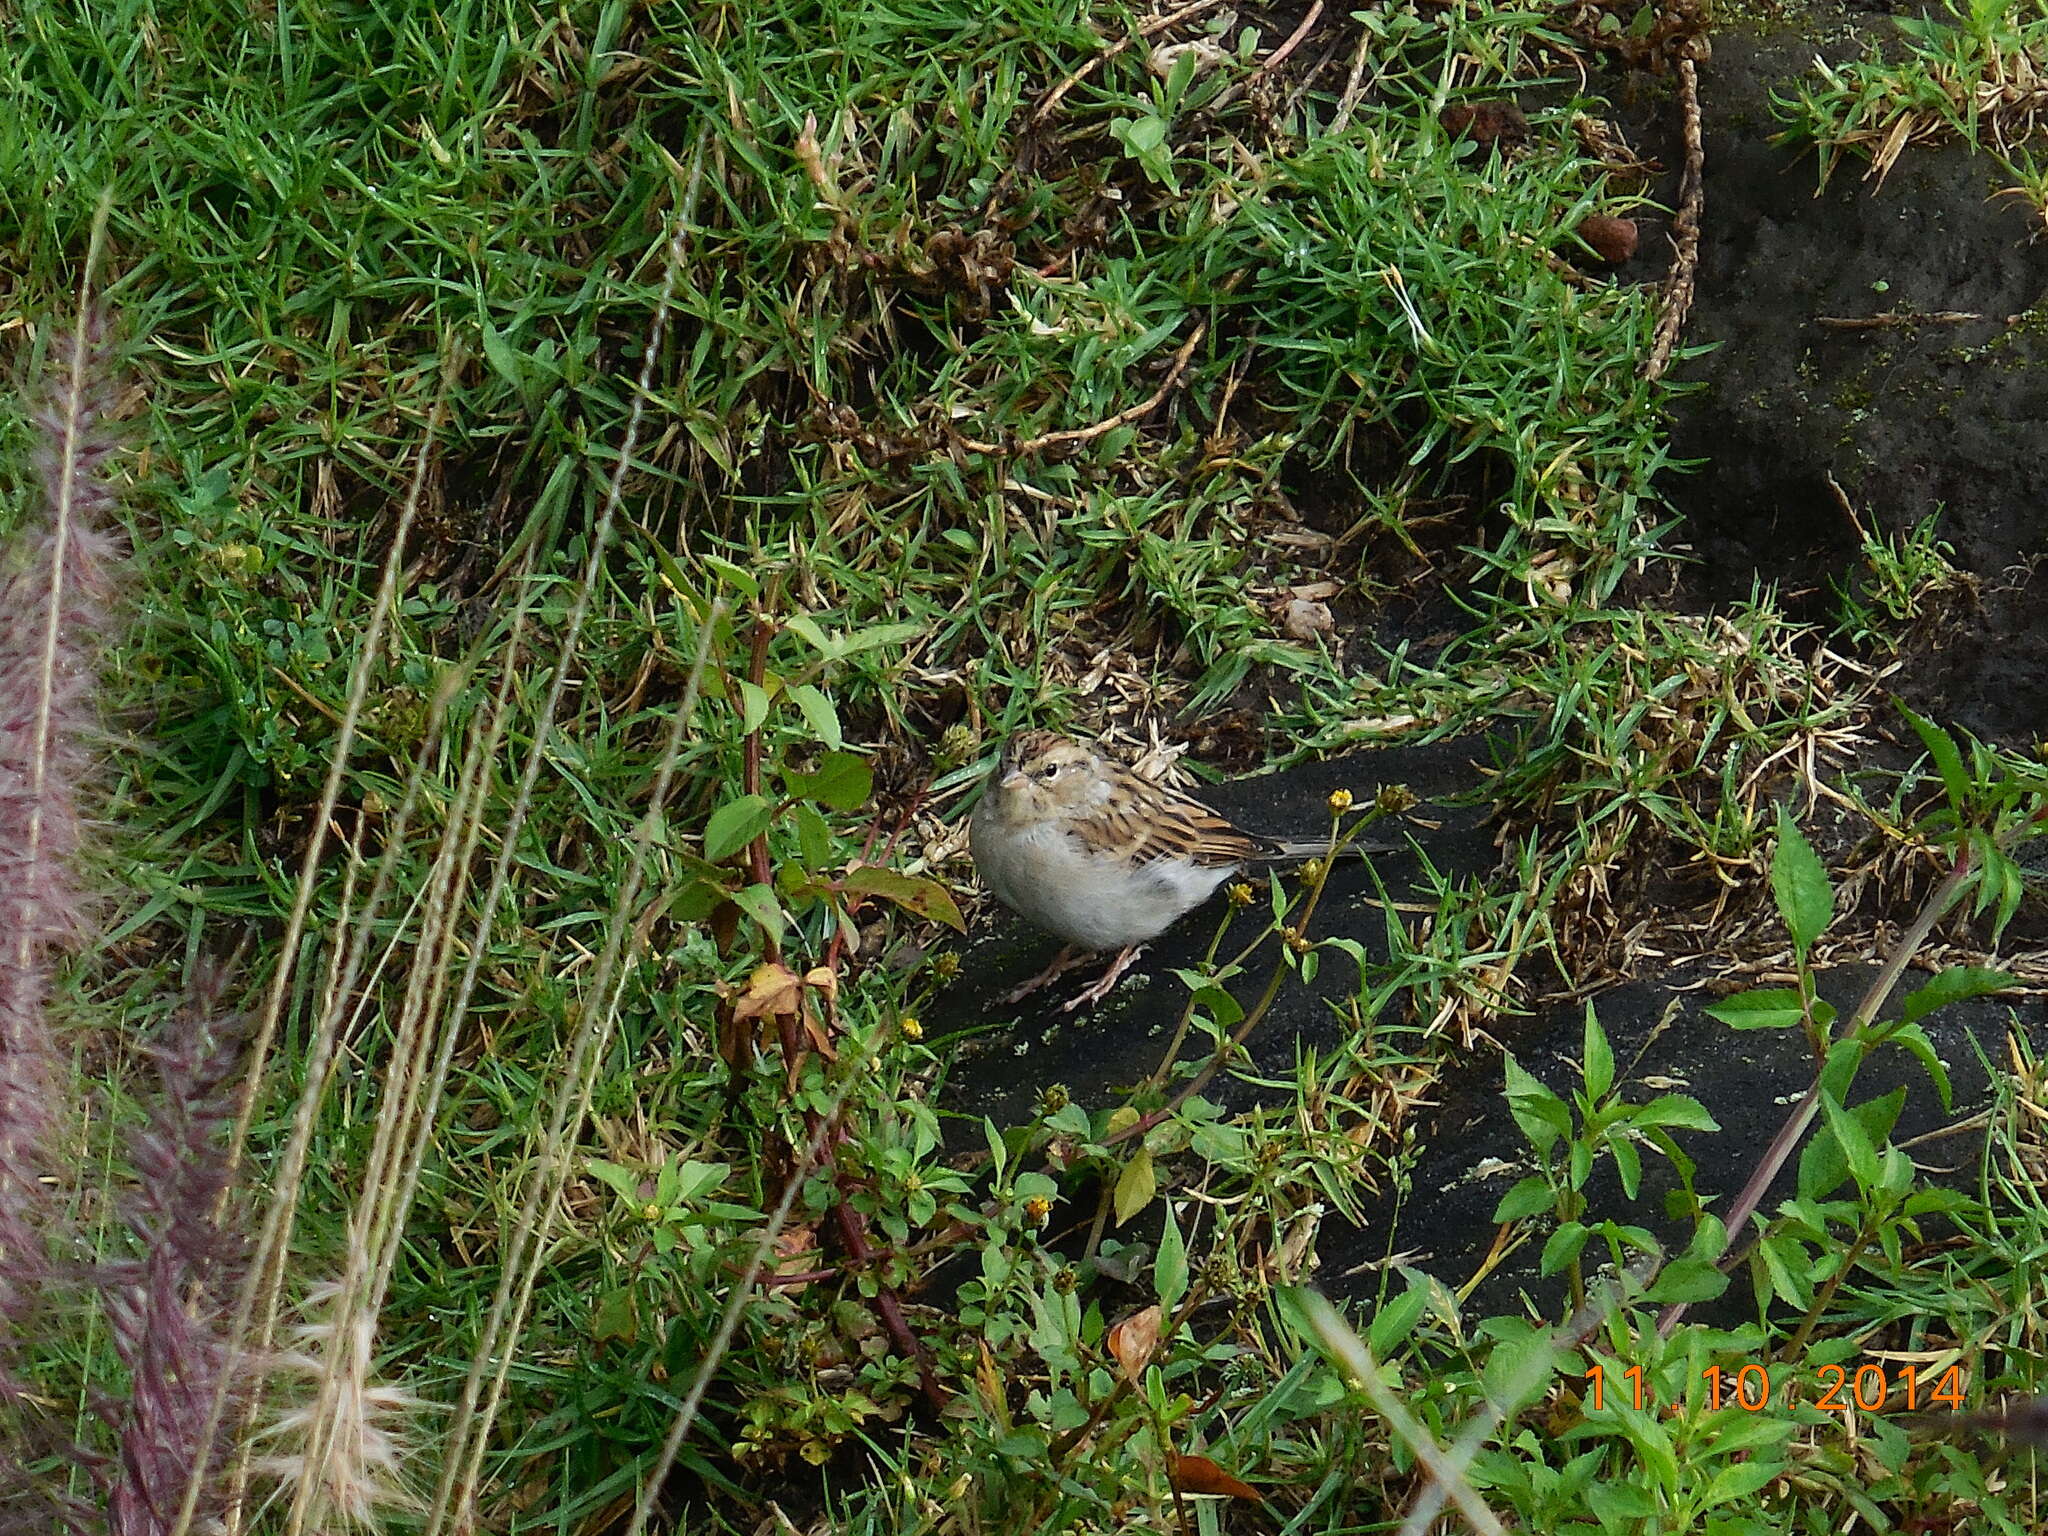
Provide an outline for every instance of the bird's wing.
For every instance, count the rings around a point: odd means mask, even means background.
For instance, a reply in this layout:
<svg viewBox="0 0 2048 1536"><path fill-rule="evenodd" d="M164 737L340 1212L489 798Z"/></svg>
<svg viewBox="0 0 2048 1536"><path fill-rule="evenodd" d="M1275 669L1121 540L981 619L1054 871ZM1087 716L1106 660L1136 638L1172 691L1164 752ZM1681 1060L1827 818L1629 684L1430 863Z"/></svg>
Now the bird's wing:
<svg viewBox="0 0 2048 1536"><path fill-rule="evenodd" d="M1135 868L1163 859L1187 860L1209 867L1233 865L1273 854L1275 845L1246 833L1195 799L1157 786L1145 785L1140 793L1116 794L1089 811L1075 826L1076 833L1092 846L1112 851L1125 863Z"/></svg>

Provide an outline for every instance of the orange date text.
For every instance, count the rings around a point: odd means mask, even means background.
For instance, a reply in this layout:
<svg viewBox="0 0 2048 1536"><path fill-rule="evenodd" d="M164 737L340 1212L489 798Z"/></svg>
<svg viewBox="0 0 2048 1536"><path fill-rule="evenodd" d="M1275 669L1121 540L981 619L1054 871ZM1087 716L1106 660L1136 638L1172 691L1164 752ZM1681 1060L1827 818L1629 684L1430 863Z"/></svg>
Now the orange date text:
<svg viewBox="0 0 2048 1536"><path fill-rule="evenodd" d="M1701 1373L1700 1403L1711 1412L1730 1407L1759 1413L1775 1406L1788 1409L1803 1396L1821 1411L1870 1414L1942 1409L1961 1412L1965 1404L1965 1379L1959 1363L1931 1375L1910 1364L1891 1370L1874 1363L1854 1367L1829 1363L1808 1369L1750 1363L1734 1367L1710 1366ZM1613 1402L1640 1411L1673 1406L1656 1402L1654 1390L1639 1365L1612 1373L1597 1363L1586 1370L1588 1406L1597 1413Z"/></svg>

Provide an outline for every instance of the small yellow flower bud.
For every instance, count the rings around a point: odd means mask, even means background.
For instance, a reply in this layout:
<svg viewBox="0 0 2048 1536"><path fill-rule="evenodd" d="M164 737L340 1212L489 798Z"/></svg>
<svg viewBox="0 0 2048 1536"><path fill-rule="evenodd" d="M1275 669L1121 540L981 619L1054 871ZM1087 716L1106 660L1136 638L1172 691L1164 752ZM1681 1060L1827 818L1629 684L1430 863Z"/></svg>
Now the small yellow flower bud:
<svg viewBox="0 0 2048 1536"><path fill-rule="evenodd" d="M934 978L942 982L950 981L959 975L961 964L960 957L957 952L949 950L941 952L932 958L930 969Z"/></svg>
<svg viewBox="0 0 2048 1536"><path fill-rule="evenodd" d="M973 755L977 744L975 734L970 727L962 723L955 723L943 732L938 743L938 755L942 762L951 765L964 762Z"/></svg>
<svg viewBox="0 0 2048 1536"><path fill-rule="evenodd" d="M1332 815L1340 815L1351 809L1354 800L1353 793L1348 789L1340 788L1331 792L1328 798L1328 805Z"/></svg>
<svg viewBox="0 0 2048 1536"><path fill-rule="evenodd" d="M663 1207L657 1203L649 1202L641 1208L640 1214L643 1220L650 1222L656 1222L662 1219L664 1212Z"/></svg>
<svg viewBox="0 0 2048 1536"><path fill-rule="evenodd" d="M1232 905L1242 907L1251 905L1256 893L1251 883L1239 881L1229 886L1227 892L1227 898Z"/></svg>
<svg viewBox="0 0 2048 1536"><path fill-rule="evenodd" d="M915 1042L922 1040L923 1032L921 1023L915 1016L906 1016L899 1021L899 1032L904 1039Z"/></svg>
<svg viewBox="0 0 2048 1536"><path fill-rule="evenodd" d="M1375 797L1375 807L1385 814L1396 814L1419 804L1419 797L1405 785L1395 784L1382 787Z"/></svg>
<svg viewBox="0 0 2048 1536"><path fill-rule="evenodd" d="M1304 954L1314 946L1312 942L1298 927L1288 926L1281 930L1282 938L1288 949L1297 954Z"/></svg>
<svg viewBox="0 0 2048 1536"><path fill-rule="evenodd" d="M1300 871L1302 879L1312 883L1322 877L1324 870L1323 861L1319 858L1312 858L1303 864Z"/></svg>
<svg viewBox="0 0 2048 1536"><path fill-rule="evenodd" d="M1038 1196L1026 1200L1024 1208L1026 1217L1034 1225L1042 1225L1051 1213L1052 1205L1048 1197Z"/></svg>
<svg viewBox="0 0 2048 1536"><path fill-rule="evenodd" d="M1045 1086L1040 1092L1038 1108L1041 1115L1048 1116L1060 1113L1070 1104L1070 1093L1065 1085L1056 1083Z"/></svg>

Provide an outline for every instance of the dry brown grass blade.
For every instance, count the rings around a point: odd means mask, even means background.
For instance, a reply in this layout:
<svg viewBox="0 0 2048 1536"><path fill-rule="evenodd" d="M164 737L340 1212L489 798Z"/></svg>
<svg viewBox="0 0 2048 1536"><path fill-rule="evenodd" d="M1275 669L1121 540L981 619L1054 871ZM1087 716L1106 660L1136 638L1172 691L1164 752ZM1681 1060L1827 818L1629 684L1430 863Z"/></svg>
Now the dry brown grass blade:
<svg viewBox="0 0 2048 1536"><path fill-rule="evenodd" d="M590 543L590 552L565 626L562 650L528 755L493 879L493 896L500 894L543 760L548 738L569 685L576 649L597 591L618 518L625 480L649 399L702 178L708 132L699 134L689 183L675 216L667 247L662 285L643 354L633 401L612 475ZM521 1260L541 1218L541 1200L552 1170L544 1169L532 1179L516 1225L501 1252L504 1268L447 1435L448 1456L426 1520L427 1536L444 1531L460 1500L473 1500L489 1431L509 1360L499 1357L508 1317L524 1312L524 1299L515 1300ZM595 989L553 1109L543 1147L558 1149L572 1116L580 1122L582 1053L601 1019L608 1024L610 999ZM497 1365L478 1424L479 1400L485 1398L485 1377L495 1359ZM485 947L472 945L470 967L478 966ZM636 860L644 855L644 839L636 848ZM464 996L473 977L465 975Z"/></svg>
<svg viewBox="0 0 2048 1536"><path fill-rule="evenodd" d="M447 399L447 370L444 366L410 484L382 570L372 612L350 672L347 700L272 980L263 1000L248 1058L247 1074L230 1143L230 1157L239 1161L255 1109L269 1052L277 1033L324 853L385 631L395 606L405 547L419 510ZM230 1325L230 1348L238 1353L246 1347L260 1298L275 1294L281 1279L296 1196L312 1137L319 1090L335 1045L332 1031L322 1030L315 1035L306 1081L246 1283ZM195 1516L203 1476L195 1479L168 1536L187 1536ZM225 1395L217 1394L207 1422L209 1435L216 1430L226 1409Z"/></svg>

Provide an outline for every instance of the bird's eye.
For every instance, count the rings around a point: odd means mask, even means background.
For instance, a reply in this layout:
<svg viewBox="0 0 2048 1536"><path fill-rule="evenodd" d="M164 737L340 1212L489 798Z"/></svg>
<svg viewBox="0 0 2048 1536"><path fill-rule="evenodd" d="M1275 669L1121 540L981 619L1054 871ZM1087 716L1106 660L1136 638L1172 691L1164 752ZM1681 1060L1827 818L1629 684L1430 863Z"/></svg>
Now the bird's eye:
<svg viewBox="0 0 2048 1536"><path fill-rule="evenodd" d="M1061 764L1056 762L1046 764L1043 770L1043 776L1048 782L1056 777L1060 770Z"/></svg>

